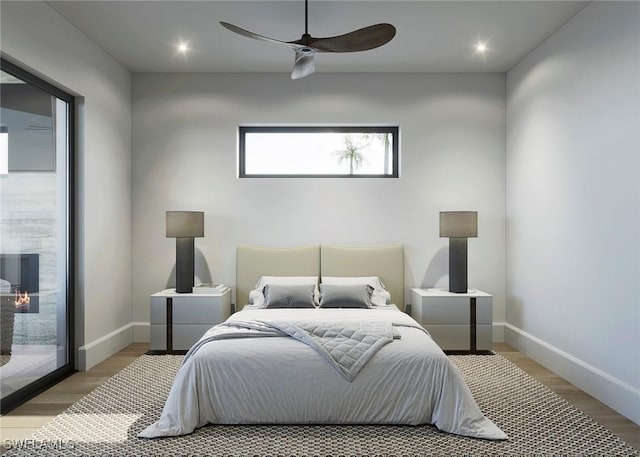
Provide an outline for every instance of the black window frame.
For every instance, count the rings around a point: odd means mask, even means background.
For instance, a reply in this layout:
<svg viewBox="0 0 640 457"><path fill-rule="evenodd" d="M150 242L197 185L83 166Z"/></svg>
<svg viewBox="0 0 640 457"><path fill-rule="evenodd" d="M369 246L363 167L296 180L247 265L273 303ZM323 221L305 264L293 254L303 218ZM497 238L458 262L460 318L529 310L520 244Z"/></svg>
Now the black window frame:
<svg viewBox="0 0 640 457"><path fill-rule="evenodd" d="M239 165L238 174L239 178L353 178L399 178L400 151L399 150L399 126L387 125L374 126L374 125L361 126L355 125L343 126L283 126L239 126L238 131L238 167ZM320 133L324 132L335 133L392 133L391 149L392 157L392 172L389 174L250 174L246 173L246 144L245 135L248 133Z"/></svg>

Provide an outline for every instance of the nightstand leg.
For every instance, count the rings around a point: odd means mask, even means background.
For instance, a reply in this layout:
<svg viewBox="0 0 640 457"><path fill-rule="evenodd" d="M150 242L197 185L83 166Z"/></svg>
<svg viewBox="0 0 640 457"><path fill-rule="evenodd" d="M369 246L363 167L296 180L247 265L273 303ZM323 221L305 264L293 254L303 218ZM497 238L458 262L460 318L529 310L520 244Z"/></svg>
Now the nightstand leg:
<svg viewBox="0 0 640 457"><path fill-rule="evenodd" d="M166 302L166 351L169 352L173 351L172 342L173 344L173 335L172 337L173 329L173 314L172 310L173 300L171 297L167 297Z"/></svg>
<svg viewBox="0 0 640 457"><path fill-rule="evenodd" d="M477 329L476 306L476 298L471 296L470 301L470 352L477 352Z"/></svg>

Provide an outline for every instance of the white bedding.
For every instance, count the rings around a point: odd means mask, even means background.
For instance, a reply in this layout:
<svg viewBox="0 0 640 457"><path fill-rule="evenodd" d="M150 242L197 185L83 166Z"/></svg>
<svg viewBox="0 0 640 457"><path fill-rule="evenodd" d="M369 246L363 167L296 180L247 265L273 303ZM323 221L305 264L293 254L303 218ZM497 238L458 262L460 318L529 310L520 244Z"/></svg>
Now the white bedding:
<svg viewBox="0 0 640 457"><path fill-rule="evenodd" d="M486 439L507 439L506 435L482 414L458 371L423 329L410 317L393 306L386 309L246 309L231 316L229 320L296 322L318 319L341 321L391 322L401 337L382 347L361 370L352 383L346 380L312 348L290 337L222 339L206 343L187 360L179 370L159 420L141 432L138 436L148 438L188 434L207 424L344 423L409 424L431 424L446 432Z"/></svg>

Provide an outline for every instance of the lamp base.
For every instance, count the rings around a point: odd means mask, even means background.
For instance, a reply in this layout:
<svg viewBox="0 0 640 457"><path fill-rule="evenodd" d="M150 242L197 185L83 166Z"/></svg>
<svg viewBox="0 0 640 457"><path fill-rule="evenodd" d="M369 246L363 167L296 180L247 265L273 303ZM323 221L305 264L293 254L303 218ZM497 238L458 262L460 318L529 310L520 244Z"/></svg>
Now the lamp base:
<svg viewBox="0 0 640 457"><path fill-rule="evenodd" d="M176 238L176 293L192 293L194 284L194 238Z"/></svg>
<svg viewBox="0 0 640 457"><path fill-rule="evenodd" d="M467 293L468 289L467 278L467 238L449 238L449 291L453 293Z"/></svg>

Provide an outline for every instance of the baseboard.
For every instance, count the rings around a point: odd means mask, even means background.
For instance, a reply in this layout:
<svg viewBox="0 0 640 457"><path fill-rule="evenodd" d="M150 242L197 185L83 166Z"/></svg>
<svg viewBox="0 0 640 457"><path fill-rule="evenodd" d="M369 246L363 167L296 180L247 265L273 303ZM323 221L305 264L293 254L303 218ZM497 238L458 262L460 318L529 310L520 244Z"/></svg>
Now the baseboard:
<svg viewBox="0 0 640 457"><path fill-rule="evenodd" d="M133 324L129 323L79 348L78 353L78 359L77 367L79 371L86 371L119 351L129 345L133 342Z"/></svg>
<svg viewBox="0 0 640 457"><path fill-rule="evenodd" d="M581 360L522 330L508 323L504 323L505 335L505 341L525 355L536 361L563 378L637 424L640 425L640 390Z"/></svg>
<svg viewBox="0 0 640 457"><path fill-rule="evenodd" d="M492 326L492 330L493 342L496 343L501 343L505 341L505 322L493 322Z"/></svg>
<svg viewBox="0 0 640 457"><path fill-rule="evenodd" d="M133 343L150 343L150 322L133 322Z"/></svg>

